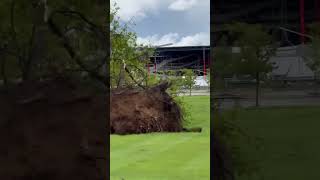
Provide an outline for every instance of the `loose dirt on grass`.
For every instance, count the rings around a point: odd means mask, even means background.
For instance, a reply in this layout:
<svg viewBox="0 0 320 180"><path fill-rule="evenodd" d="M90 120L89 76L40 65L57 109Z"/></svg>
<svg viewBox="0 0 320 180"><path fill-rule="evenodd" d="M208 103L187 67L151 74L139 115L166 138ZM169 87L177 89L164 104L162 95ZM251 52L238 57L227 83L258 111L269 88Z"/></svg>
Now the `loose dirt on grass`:
<svg viewBox="0 0 320 180"><path fill-rule="evenodd" d="M81 180L90 179L95 180L106 179L106 168L107 163L106 154L106 145L105 140L107 136L106 109L107 108L105 95L95 95L82 91L81 87L75 83L67 79L61 78L40 82L29 82L11 87L7 93L3 92L0 93L0 176L2 180L16 179L17 180L39 180L74 179Z"/></svg>

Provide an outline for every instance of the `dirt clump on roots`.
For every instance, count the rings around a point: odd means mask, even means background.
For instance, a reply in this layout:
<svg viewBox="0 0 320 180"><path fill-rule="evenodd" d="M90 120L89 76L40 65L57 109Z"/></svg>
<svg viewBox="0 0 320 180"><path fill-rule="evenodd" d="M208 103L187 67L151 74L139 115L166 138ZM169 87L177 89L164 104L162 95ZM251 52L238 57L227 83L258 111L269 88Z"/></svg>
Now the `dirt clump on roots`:
<svg viewBox="0 0 320 180"><path fill-rule="evenodd" d="M153 87L141 90L135 89L125 89L119 90L119 89L111 91L110 129L111 134L135 134L155 132L180 132L185 130L183 127L183 121L184 121L182 112L179 106L173 99L166 91L170 87L169 83L165 82Z"/></svg>
<svg viewBox="0 0 320 180"><path fill-rule="evenodd" d="M83 91L80 86L73 82L62 78L40 82L30 82L17 85L11 88L8 93L0 92L0 173L1 180L41 180L45 179L49 180L72 179L83 180L90 179L95 180L106 179L107 160L106 157L106 134L107 130L106 115L106 99L105 95L94 95Z"/></svg>

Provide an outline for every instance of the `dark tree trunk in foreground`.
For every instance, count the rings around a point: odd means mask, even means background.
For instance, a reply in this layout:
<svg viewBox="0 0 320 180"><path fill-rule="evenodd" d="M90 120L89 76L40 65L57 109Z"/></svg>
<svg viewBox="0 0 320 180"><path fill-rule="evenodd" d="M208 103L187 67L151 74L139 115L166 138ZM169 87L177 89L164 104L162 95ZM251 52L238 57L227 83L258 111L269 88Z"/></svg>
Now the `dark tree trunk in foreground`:
<svg viewBox="0 0 320 180"><path fill-rule="evenodd" d="M315 72L314 79L314 95L318 95L319 94L318 89L317 75Z"/></svg>
<svg viewBox="0 0 320 180"><path fill-rule="evenodd" d="M227 152L226 148L219 139L215 136L217 134L213 134L213 179L220 180L233 180L235 179L232 165L231 161L231 157L229 153Z"/></svg>
<svg viewBox="0 0 320 180"><path fill-rule="evenodd" d="M3 82L4 87L7 87L8 82L5 69L6 69L6 60L4 57L1 62L1 75Z"/></svg>
<svg viewBox="0 0 320 180"><path fill-rule="evenodd" d="M258 71L256 74L256 107L260 106L259 105L259 99L260 85L260 75Z"/></svg>

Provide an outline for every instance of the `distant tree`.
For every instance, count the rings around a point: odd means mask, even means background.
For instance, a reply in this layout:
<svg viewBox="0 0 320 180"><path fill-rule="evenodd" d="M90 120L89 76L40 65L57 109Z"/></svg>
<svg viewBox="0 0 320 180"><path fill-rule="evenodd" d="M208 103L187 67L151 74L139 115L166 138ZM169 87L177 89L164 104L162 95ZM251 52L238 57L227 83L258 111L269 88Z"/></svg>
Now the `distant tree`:
<svg viewBox="0 0 320 180"><path fill-rule="evenodd" d="M189 90L189 94L191 97L192 88L194 87L195 83L196 76L192 69L183 69L182 72L184 77L183 79L183 83L186 88L187 86L187 89Z"/></svg>
<svg viewBox="0 0 320 180"><path fill-rule="evenodd" d="M206 79L205 79L208 85L210 86L210 82L211 76L210 77L211 72L210 74L210 69L207 69L206 72L207 72L206 77Z"/></svg>
<svg viewBox="0 0 320 180"><path fill-rule="evenodd" d="M239 23L235 23L227 26L229 29L233 37L235 37L235 41L234 45L240 48L239 55L234 63L236 73L241 74L246 74L250 75L255 78L256 82L256 106L259 106L259 102L260 86L261 81L266 74L270 72L275 68L274 63L270 62L270 57L274 55L276 51L276 47L273 41L273 37L260 25L254 24Z"/></svg>

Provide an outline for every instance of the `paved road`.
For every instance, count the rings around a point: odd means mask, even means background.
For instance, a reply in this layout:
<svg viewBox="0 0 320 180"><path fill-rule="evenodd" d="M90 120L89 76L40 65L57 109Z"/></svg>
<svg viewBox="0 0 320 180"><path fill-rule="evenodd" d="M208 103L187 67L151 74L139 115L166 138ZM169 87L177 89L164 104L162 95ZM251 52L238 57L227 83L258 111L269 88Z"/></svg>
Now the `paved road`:
<svg viewBox="0 0 320 180"><path fill-rule="evenodd" d="M279 98L265 99L261 99L260 102L260 106L263 107L282 106L320 106L320 98L318 97L313 97L315 98L310 97L307 97L303 98ZM244 108L250 107L254 107L255 105L255 99L247 99L243 100L240 100L239 103L241 107L246 107ZM222 108L227 109L234 107L234 102L230 100L225 100L221 105Z"/></svg>
<svg viewBox="0 0 320 180"><path fill-rule="evenodd" d="M320 106L320 96L314 96L310 95L310 89L304 90L288 90L274 91L269 89L265 89L261 92L260 107L281 106ZM244 90L228 91L228 93L237 95L245 99L239 101L241 107L255 107L255 92L251 89L247 89L249 90ZM225 108L230 108L234 107L234 101L230 100L224 100L220 107ZM193 90L192 93L193 96L202 95L210 95L210 91L206 90ZM187 91L185 94L179 94L182 95L190 95Z"/></svg>
<svg viewBox="0 0 320 180"><path fill-rule="evenodd" d="M194 96L210 96L210 91L208 90L192 90L191 95ZM188 96L190 95L189 91L184 91L186 92L182 92L178 95L183 96Z"/></svg>

